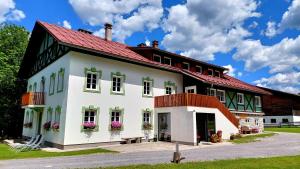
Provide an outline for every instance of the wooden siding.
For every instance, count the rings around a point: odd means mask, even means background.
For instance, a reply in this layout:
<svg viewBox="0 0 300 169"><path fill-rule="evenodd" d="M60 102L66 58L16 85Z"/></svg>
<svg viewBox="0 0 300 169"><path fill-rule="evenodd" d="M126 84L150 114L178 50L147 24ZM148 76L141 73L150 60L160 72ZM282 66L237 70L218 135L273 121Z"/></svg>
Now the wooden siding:
<svg viewBox="0 0 300 169"><path fill-rule="evenodd" d="M44 93L42 92L29 92L24 94L23 93L21 105L23 106L34 105L43 105L45 104Z"/></svg>
<svg viewBox="0 0 300 169"><path fill-rule="evenodd" d="M230 121L237 127L239 126L239 122L237 118L220 102L217 98L210 96L195 94L182 93L180 94L176 94L160 96L155 97L155 108L166 107L171 107L188 106L203 107L212 108L216 108L221 112L223 113L226 118Z"/></svg>

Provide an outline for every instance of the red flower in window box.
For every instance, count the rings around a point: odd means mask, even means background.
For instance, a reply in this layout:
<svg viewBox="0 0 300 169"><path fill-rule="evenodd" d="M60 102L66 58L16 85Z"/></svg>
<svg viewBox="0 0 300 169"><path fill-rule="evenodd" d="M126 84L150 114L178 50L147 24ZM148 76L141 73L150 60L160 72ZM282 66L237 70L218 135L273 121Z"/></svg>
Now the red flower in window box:
<svg viewBox="0 0 300 169"><path fill-rule="evenodd" d="M118 131L122 129L122 123L121 123L117 121L113 121L111 124L111 130L116 131Z"/></svg>
<svg viewBox="0 0 300 169"><path fill-rule="evenodd" d="M59 123L55 122L52 124L52 129L54 130L58 130L59 128Z"/></svg>
<svg viewBox="0 0 300 169"><path fill-rule="evenodd" d="M49 122L44 123L43 127L45 130L49 130L51 126L51 121L47 121Z"/></svg>

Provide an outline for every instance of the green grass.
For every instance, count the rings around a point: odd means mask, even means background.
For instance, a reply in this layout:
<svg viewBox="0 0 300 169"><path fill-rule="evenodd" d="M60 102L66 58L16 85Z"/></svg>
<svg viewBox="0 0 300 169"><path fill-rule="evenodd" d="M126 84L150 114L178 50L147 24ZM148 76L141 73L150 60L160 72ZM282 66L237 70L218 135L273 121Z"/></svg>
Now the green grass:
<svg viewBox="0 0 300 169"><path fill-rule="evenodd" d="M236 144L248 143L250 142L254 142L258 141L259 137L260 138L270 137L276 134L274 133L262 133L264 134L251 135L247 135L242 137L238 139L232 140L229 141Z"/></svg>
<svg viewBox="0 0 300 169"><path fill-rule="evenodd" d="M276 127L271 127L273 128L265 128L265 131L280 132L297 133L300 133L300 127L284 127L280 128Z"/></svg>
<svg viewBox="0 0 300 169"><path fill-rule="evenodd" d="M235 160L222 160L206 162L193 162L189 163L173 164L169 164L149 165L137 165L133 166L115 167L101 168L104 169L298 169L300 165L300 156L286 156L284 157L262 158L237 159Z"/></svg>
<svg viewBox="0 0 300 169"><path fill-rule="evenodd" d="M4 144L0 144L0 160L11 159L33 158L47 157L66 156L84 155L86 154L105 153L111 153L114 151L111 151L99 148L93 149L82 150L65 152L49 152L38 150L31 151L25 152L16 152L12 150L10 150L8 145Z"/></svg>

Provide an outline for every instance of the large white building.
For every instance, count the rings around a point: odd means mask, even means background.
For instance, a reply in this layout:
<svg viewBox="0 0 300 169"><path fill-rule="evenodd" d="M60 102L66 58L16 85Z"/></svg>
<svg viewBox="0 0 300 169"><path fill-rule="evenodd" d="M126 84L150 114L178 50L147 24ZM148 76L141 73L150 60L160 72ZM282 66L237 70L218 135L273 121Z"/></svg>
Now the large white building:
<svg viewBox="0 0 300 169"><path fill-rule="evenodd" d="M154 41L151 47L141 44L137 47L131 47L111 40L112 25L107 24L105 28L105 39L99 38L84 30L77 31L38 21L35 26L19 73L19 77L28 80L28 91L22 96L22 105L25 110L23 136L31 137L42 133L46 144L60 148L65 148L106 144L119 143L129 138L158 139L196 145L201 140L209 140L209 135L219 130L223 131L223 138L228 139L230 134L239 133L239 127L245 125L252 129L263 131L262 115L263 117L261 95L269 93L264 90L245 83L226 75L226 68L210 64L158 49L158 42Z"/></svg>

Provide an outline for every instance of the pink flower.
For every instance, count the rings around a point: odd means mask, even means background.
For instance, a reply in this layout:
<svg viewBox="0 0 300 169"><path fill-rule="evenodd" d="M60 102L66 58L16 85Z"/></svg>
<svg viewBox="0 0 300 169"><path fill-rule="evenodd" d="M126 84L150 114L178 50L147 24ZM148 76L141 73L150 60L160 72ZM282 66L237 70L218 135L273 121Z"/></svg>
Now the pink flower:
<svg viewBox="0 0 300 169"><path fill-rule="evenodd" d="M122 127L122 123L121 123L117 121L113 121L111 124L111 128L114 130L120 130Z"/></svg>
<svg viewBox="0 0 300 169"><path fill-rule="evenodd" d="M94 129L96 126L97 125L93 122L84 122L83 125L84 128L89 129Z"/></svg>
<svg viewBox="0 0 300 169"><path fill-rule="evenodd" d="M45 123L44 124L43 126L45 130L49 130L51 126L51 121L49 121Z"/></svg>
<svg viewBox="0 0 300 169"><path fill-rule="evenodd" d="M59 123L56 122L52 124L52 129L59 129Z"/></svg>

